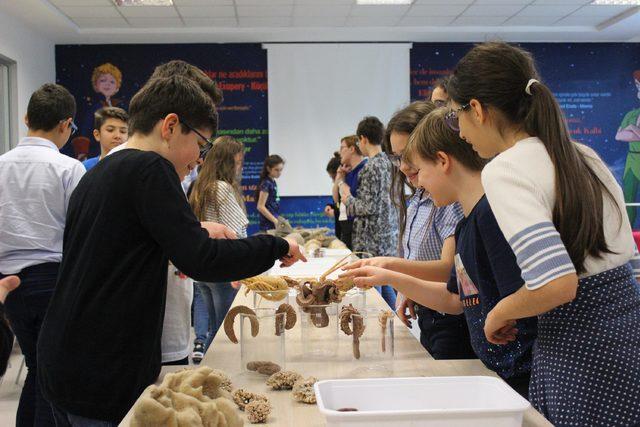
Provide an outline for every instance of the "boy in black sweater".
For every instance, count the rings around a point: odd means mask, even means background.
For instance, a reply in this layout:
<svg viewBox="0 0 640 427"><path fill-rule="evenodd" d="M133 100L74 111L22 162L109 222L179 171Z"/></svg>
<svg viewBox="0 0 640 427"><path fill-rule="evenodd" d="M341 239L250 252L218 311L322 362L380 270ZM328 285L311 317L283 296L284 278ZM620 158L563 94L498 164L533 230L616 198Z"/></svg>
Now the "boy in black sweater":
<svg viewBox="0 0 640 427"><path fill-rule="evenodd" d="M103 425L116 425L126 414L144 388L155 381L160 371L160 347L166 292L166 268L169 260L183 272L196 280L215 282L236 280L258 274L269 269L278 258L287 266L304 257L295 242L269 236L261 236L238 240L215 240L210 238L190 209L180 185L180 179L196 166L199 156L206 154L210 138L217 128L217 115L214 104L196 83L181 76L151 79L130 101L130 136L127 148L107 157L86 174L71 197L64 236L64 253L57 284L40 335L38 344L39 380L45 396L52 404L58 425L76 425L88 422Z"/></svg>

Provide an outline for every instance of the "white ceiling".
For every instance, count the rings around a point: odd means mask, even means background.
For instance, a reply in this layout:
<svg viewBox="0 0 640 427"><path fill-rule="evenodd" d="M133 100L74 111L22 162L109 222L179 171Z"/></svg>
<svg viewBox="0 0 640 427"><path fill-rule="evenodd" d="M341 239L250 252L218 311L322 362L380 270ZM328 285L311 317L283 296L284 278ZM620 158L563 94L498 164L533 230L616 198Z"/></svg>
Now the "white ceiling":
<svg viewBox="0 0 640 427"><path fill-rule="evenodd" d="M590 0L415 0L411 6L360 6L353 0L175 0L172 7L143 6L118 7L110 0L2 0L0 13L6 12L17 16L58 43L193 42L207 42L332 41L477 41L496 38L512 41L640 41L640 6L590 6Z"/></svg>

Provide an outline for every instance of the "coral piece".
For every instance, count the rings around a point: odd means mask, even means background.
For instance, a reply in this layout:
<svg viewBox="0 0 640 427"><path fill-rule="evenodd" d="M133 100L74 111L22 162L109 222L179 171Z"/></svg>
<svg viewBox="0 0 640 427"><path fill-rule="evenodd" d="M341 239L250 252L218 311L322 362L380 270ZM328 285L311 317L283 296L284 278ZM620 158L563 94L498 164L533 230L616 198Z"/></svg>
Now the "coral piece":
<svg viewBox="0 0 640 427"><path fill-rule="evenodd" d="M311 253L317 249L319 249L322 247L322 243L319 241L315 239L310 239L312 240L307 241L304 245L305 252L310 254Z"/></svg>
<svg viewBox="0 0 640 427"><path fill-rule="evenodd" d="M133 408L132 427L153 427L161 425L171 427L212 426L227 426L234 427L243 425L242 420L235 411L232 406L229 393L219 387L222 382L221 376L216 374L212 368L202 367L198 369L187 369L166 375L161 385L148 387Z"/></svg>
<svg viewBox="0 0 640 427"><path fill-rule="evenodd" d="M388 325L388 320L394 315L392 311L388 310L382 310L379 315L378 319L381 327L381 349L384 354L386 351L386 332Z"/></svg>
<svg viewBox="0 0 640 427"><path fill-rule="evenodd" d="M290 288L294 288L299 286L300 285L300 281L296 279L286 276L281 276L284 281L285 279L285 281L289 287Z"/></svg>
<svg viewBox="0 0 640 427"><path fill-rule="evenodd" d="M267 378L266 385L270 387L274 390L289 390L293 388L295 382L303 378L302 375L294 371L280 371Z"/></svg>
<svg viewBox="0 0 640 427"><path fill-rule="evenodd" d="M275 235L279 237L284 237L290 234L294 231L293 228L288 220L281 216L277 217L277 222L275 230Z"/></svg>
<svg viewBox="0 0 640 427"><path fill-rule="evenodd" d="M293 387L292 394L293 398L297 401L305 403L316 403L316 398L313 386L316 381L317 383L317 378L313 377L310 377L306 379L301 379L296 382Z"/></svg>
<svg viewBox="0 0 640 427"><path fill-rule="evenodd" d="M236 404L240 410L244 411L247 405L252 402L257 401L261 401L269 403L269 401L267 397L263 395L251 392L241 388L235 390L232 395L233 400Z"/></svg>
<svg viewBox="0 0 640 427"><path fill-rule="evenodd" d="M277 336L281 335L284 329L288 330L292 329L295 325L297 320L297 316L294 308L290 304L282 303L276 311L275 322L275 332Z"/></svg>
<svg viewBox="0 0 640 427"><path fill-rule="evenodd" d="M273 362L267 361L252 361L248 362L246 366L249 371L255 371L261 374L266 375L271 375L281 370L281 366Z"/></svg>
<svg viewBox="0 0 640 427"><path fill-rule="evenodd" d="M325 305L341 301L342 297L334 282L330 280L326 280L322 282L315 280L309 280L301 284L298 288L298 293L296 301L304 313L310 313L310 318L312 323L319 328L328 326L329 322L329 317L326 311L325 307L310 307L313 306Z"/></svg>
<svg viewBox="0 0 640 427"><path fill-rule="evenodd" d="M348 248L345 243L338 239L335 239L331 241L328 246L329 249L348 249Z"/></svg>
<svg viewBox="0 0 640 427"><path fill-rule="evenodd" d="M253 401L245 406L245 413L246 411L248 421L253 424L260 423L265 423L271 411L272 407L268 402L262 401Z"/></svg>
<svg viewBox="0 0 640 427"><path fill-rule="evenodd" d="M305 242L305 240L303 236L299 233L298 232L294 232L287 235L286 238L291 239L297 242L299 246L304 246Z"/></svg>
<svg viewBox="0 0 640 427"><path fill-rule="evenodd" d="M239 281L246 287L245 294L246 295L251 291L260 291L260 296L270 301L280 301L286 298L288 294L289 284L283 277L279 276L261 275Z"/></svg>
<svg viewBox="0 0 640 427"><path fill-rule="evenodd" d="M231 379L223 371L216 369L211 368L211 373L221 378L221 382L219 386L222 389L230 393L233 389L233 385Z"/></svg>
<svg viewBox="0 0 640 427"><path fill-rule="evenodd" d="M353 354L356 359L359 359L361 355L359 347L360 339L364 332L365 328L363 317L354 306L351 304L342 307L339 318L340 320L340 328L347 336L351 335L353 338Z"/></svg>
<svg viewBox="0 0 640 427"><path fill-rule="evenodd" d="M235 334L234 329L234 324L235 318L238 314L242 313L247 315L251 315L250 319L251 325L251 333L253 337L257 337L259 330L259 322L257 318L256 313L250 308L246 306L240 305L234 307L230 309L226 316L223 324L224 330L230 341L236 344L239 342Z"/></svg>

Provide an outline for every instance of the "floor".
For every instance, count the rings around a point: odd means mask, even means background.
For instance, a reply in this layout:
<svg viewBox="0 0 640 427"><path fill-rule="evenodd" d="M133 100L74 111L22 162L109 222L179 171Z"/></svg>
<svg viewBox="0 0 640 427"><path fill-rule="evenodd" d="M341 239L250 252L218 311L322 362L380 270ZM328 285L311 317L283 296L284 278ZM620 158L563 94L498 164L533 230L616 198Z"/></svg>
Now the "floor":
<svg viewBox="0 0 640 427"><path fill-rule="evenodd" d="M17 408L21 390L26 374L26 367L23 368L18 379L18 374L23 358L19 348L16 344L9 361L9 366L5 375L1 378L0 387L0 426L11 426L15 425Z"/></svg>

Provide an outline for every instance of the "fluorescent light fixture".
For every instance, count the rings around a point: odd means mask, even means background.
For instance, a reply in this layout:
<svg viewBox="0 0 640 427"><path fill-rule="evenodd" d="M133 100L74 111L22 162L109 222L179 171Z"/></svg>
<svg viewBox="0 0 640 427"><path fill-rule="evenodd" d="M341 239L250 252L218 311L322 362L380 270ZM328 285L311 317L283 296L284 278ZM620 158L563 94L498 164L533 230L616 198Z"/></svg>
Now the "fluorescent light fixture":
<svg viewBox="0 0 640 427"><path fill-rule="evenodd" d="M173 6L173 0L113 0L116 6L121 6L119 7L128 6Z"/></svg>
<svg viewBox="0 0 640 427"><path fill-rule="evenodd" d="M630 5L628 6L640 5L640 0L595 0L591 2L591 5Z"/></svg>
<svg viewBox="0 0 640 427"><path fill-rule="evenodd" d="M412 0L358 0L356 1L357 5L409 5L414 1Z"/></svg>

